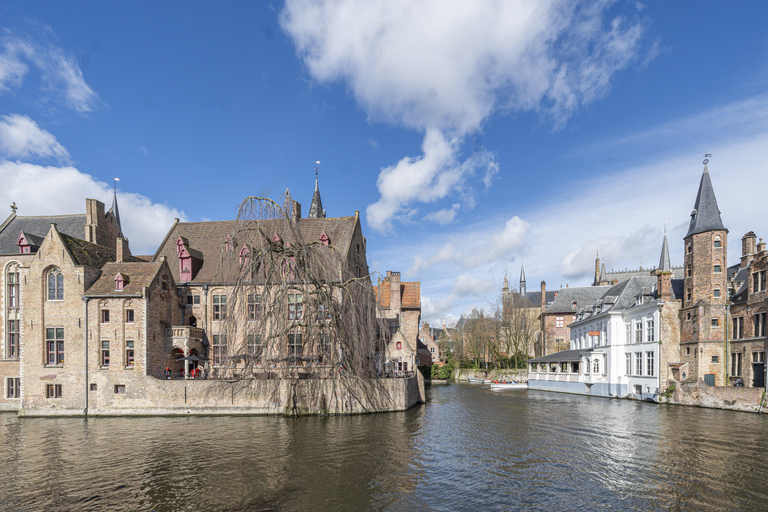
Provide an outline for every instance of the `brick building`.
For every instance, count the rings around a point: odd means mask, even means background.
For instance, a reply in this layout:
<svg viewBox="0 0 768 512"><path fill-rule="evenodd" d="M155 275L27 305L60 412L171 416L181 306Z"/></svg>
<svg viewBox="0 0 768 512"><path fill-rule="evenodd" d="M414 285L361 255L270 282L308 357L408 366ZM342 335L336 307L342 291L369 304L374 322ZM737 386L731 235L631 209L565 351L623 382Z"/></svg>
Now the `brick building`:
<svg viewBox="0 0 768 512"><path fill-rule="evenodd" d="M414 369L418 362L418 341L421 310L420 297L420 282L402 282L400 278L400 272L387 271L385 278L379 280L377 288L378 306L378 313L382 319L386 320L391 338L386 348L385 363L385 373L407 372Z"/></svg>

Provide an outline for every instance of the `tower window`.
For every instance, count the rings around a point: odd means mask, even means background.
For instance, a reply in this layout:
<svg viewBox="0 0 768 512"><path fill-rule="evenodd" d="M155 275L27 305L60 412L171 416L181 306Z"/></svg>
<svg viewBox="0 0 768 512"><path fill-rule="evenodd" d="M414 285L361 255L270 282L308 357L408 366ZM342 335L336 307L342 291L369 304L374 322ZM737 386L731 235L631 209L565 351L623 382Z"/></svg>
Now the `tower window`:
<svg viewBox="0 0 768 512"><path fill-rule="evenodd" d="M719 236L716 236L714 239L714 248L721 248L721 240Z"/></svg>
<svg viewBox="0 0 768 512"><path fill-rule="evenodd" d="M715 265L714 266L714 273L721 273L721 265L717 264Z"/></svg>

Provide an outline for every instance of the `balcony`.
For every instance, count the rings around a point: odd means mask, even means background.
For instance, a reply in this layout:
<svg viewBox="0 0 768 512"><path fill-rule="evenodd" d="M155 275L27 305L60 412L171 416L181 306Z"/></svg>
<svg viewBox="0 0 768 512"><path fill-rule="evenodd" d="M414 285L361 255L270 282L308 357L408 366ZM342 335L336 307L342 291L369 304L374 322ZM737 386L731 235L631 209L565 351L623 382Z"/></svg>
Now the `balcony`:
<svg viewBox="0 0 768 512"><path fill-rule="evenodd" d="M205 336L205 331L201 328L189 326L175 326L166 329L166 337L169 338L196 339L203 340Z"/></svg>

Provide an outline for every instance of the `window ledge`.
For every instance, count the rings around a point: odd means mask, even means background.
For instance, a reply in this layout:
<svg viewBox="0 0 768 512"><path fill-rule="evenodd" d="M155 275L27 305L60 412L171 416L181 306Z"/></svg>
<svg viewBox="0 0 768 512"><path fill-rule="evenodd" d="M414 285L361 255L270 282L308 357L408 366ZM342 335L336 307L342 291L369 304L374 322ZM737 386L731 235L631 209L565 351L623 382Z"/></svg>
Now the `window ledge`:
<svg viewBox="0 0 768 512"><path fill-rule="evenodd" d="M136 367L132 365L133 366L125 366L124 369L128 370L132 370Z"/></svg>
<svg viewBox="0 0 768 512"><path fill-rule="evenodd" d="M64 366L63 364L55 365L49 365L47 364L43 366L46 368L63 368Z"/></svg>

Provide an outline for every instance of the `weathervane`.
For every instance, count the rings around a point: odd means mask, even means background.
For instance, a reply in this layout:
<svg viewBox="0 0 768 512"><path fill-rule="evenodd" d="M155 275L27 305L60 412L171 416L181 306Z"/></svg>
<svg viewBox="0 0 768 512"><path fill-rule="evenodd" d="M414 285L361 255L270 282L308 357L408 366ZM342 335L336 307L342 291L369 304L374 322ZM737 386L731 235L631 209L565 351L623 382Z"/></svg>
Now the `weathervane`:
<svg viewBox="0 0 768 512"><path fill-rule="evenodd" d="M114 190L116 194L116 183L121 180L118 178L114 178Z"/></svg>
<svg viewBox="0 0 768 512"><path fill-rule="evenodd" d="M14 201L10 207L12 210L13 214L15 214L18 208L17 207Z"/></svg>
<svg viewBox="0 0 768 512"><path fill-rule="evenodd" d="M319 166L320 162L319 159L316 158L315 167L314 169L316 174L316 179L318 176Z"/></svg>
<svg viewBox="0 0 768 512"><path fill-rule="evenodd" d="M704 159L703 164L706 165L707 165L709 161L708 159L712 157L712 155L708 153L707 152L704 156Z"/></svg>

